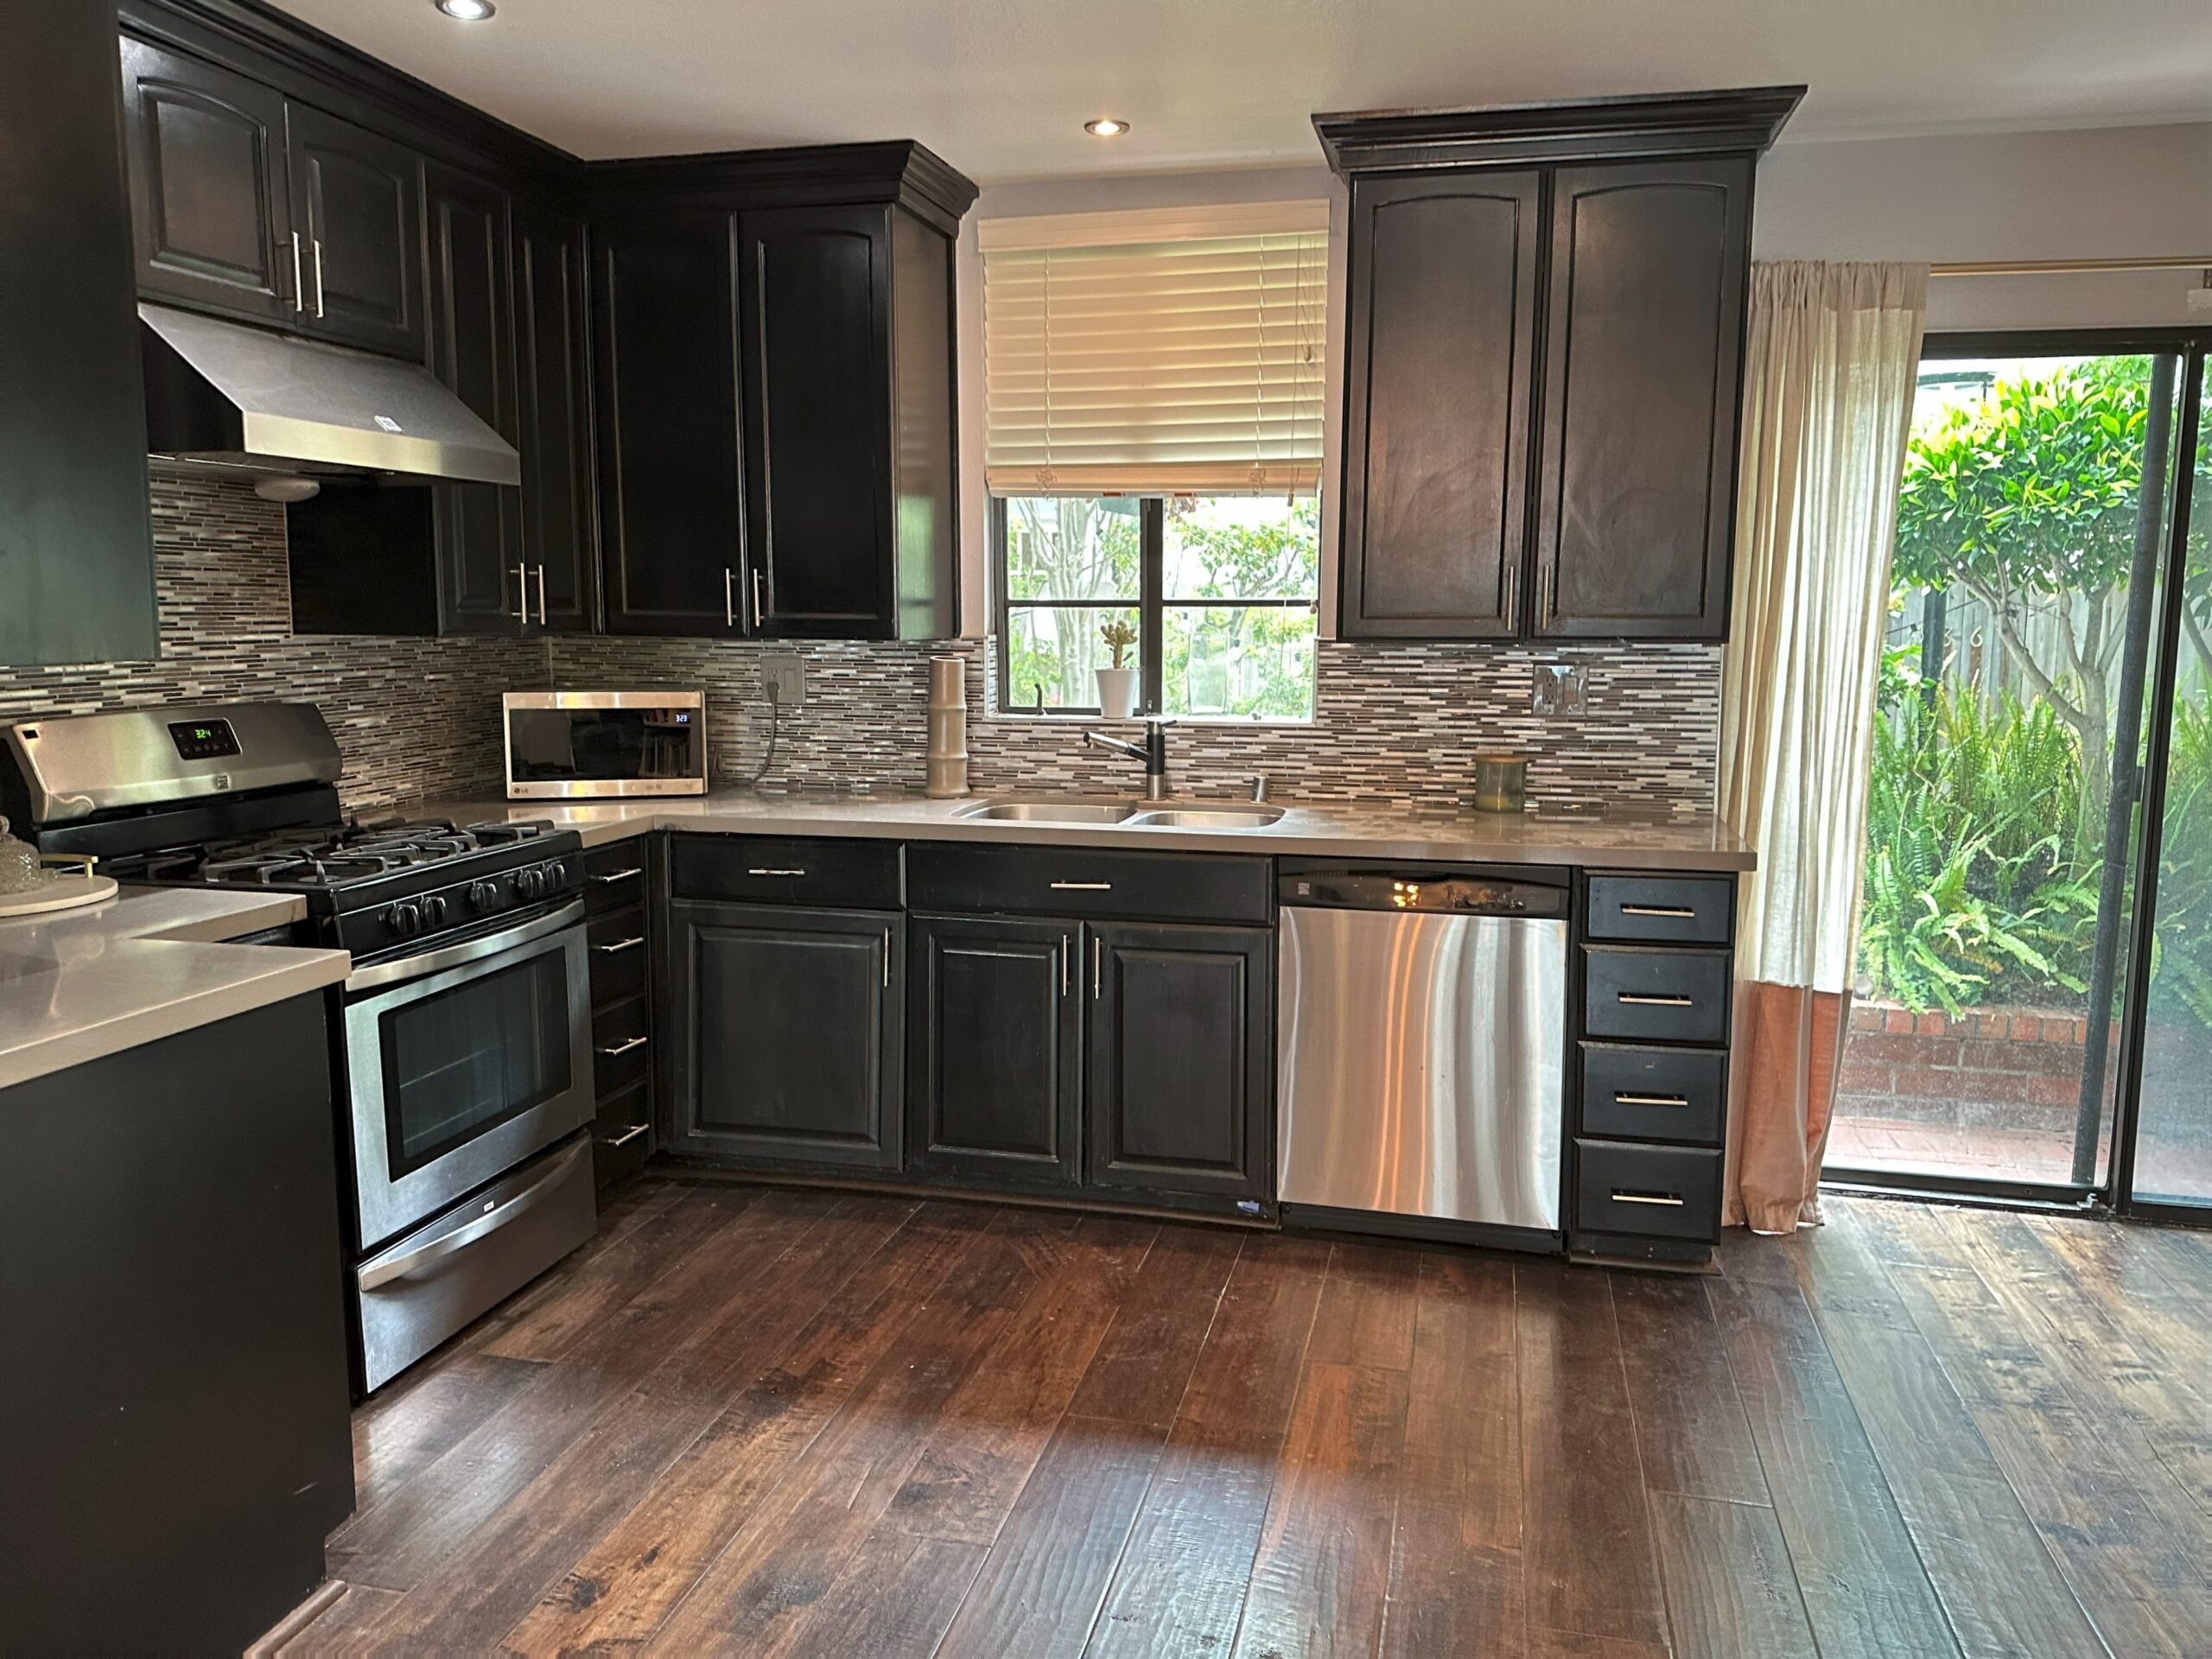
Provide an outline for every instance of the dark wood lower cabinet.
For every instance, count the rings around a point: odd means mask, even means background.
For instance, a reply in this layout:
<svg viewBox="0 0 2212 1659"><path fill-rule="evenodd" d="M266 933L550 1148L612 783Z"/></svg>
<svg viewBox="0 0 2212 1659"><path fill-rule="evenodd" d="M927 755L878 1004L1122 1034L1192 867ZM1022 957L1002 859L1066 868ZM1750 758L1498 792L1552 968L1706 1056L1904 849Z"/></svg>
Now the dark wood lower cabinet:
<svg viewBox="0 0 2212 1659"><path fill-rule="evenodd" d="M1089 1143L1088 1184L1096 1189L1217 1195L1258 1206L1269 1196L1272 933L1266 929L1103 923L1091 926L1093 987L1089 1002L1085 1101Z"/></svg>
<svg viewBox="0 0 2212 1659"><path fill-rule="evenodd" d="M995 1186L1071 1189L1081 1182L1080 1109L1082 1007L1077 963L1081 925L1059 920L918 915L913 918L911 1170Z"/></svg>
<svg viewBox="0 0 2212 1659"><path fill-rule="evenodd" d="M674 1023L674 1110L668 1145L674 1152L728 1155L751 1164L894 1170L901 1165L902 949L906 923L899 913L678 901L670 906L669 1000Z"/></svg>

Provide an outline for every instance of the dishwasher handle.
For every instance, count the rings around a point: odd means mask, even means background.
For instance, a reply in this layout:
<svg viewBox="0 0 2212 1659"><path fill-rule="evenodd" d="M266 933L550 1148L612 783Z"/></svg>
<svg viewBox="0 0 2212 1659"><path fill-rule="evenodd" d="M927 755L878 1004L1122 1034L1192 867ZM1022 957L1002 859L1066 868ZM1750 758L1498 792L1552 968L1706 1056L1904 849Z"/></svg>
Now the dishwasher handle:
<svg viewBox="0 0 2212 1659"><path fill-rule="evenodd" d="M1507 873L1478 867L1393 867L1354 863L1286 862L1278 880L1278 900L1281 906L1411 913L1500 917L1513 919L1561 919L1568 915L1569 891L1567 873L1536 868Z"/></svg>

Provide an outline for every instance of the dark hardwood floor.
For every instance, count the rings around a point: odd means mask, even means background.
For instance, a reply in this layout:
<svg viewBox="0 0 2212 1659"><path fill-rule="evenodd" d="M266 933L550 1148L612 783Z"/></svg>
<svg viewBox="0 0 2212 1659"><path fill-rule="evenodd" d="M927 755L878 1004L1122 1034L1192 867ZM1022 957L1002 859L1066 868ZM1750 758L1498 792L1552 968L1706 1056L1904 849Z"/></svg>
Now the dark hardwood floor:
<svg viewBox="0 0 2212 1659"><path fill-rule="evenodd" d="M356 1414L360 1507L330 1552L346 1590L285 1651L619 1648L752 1655L1525 1656L1527 1659L1647 1659L1650 1656L2201 1656L2212 1649L2212 1236L1866 1200L1834 1202L1830 1225L1786 1242L1732 1238L1716 1275L1662 1277L1488 1254L1363 1246L1053 1211L646 1179L615 1197L594 1243Z"/></svg>

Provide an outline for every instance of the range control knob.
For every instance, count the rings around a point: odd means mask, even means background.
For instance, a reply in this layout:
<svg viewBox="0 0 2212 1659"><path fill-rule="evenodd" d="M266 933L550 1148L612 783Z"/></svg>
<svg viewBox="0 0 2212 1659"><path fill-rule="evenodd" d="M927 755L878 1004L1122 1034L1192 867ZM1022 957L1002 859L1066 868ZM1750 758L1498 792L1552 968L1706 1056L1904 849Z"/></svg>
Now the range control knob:
<svg viewBox="0 0 2212 1659"><path fill-rule="evenodd" d="M448 912L448 901L443 894L431 894L424 897L420 903L423 921L427 927L437 927L445 924Z"/></svg>
<svg viewBox="0 0 2212 1659"><path fill-rule="evenodd" d="M567 875L564 862L556 860L548 862L543 868L547 885L550 891L557 892L564 887Z"/></svg>
<svg viewBox="0 0 2212 1659"><path fill-rule="evenodd" d="M481 912L489 911L496 906L499 896L497 887L489 880L478 880L470 884L467 893L467 902L473 909Z"/></svg>
<svg viewBox="0 0 2212 1659"><path fill-rule="evenodd" d="M423 918L419 906L410 901L404 901L391 906L385 912L384 919L395 935L402 939L414 938L423 931Z"/></svg>
<svg viewBox="0 0 2212 1659"><path fill-rule="evenodd" d="M524 868L518 872L515 877L515 887L523 899L533 900L542 898L546 891L545 875L543 868L533 867Z"/></svg>

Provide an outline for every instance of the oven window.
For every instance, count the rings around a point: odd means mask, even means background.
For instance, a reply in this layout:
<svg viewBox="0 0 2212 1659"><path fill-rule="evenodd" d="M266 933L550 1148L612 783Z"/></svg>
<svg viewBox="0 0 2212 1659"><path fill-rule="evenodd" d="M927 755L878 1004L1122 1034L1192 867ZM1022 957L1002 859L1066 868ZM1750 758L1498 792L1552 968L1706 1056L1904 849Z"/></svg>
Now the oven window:
<svg viewBox="0 0 2212 1659"><path fill-rule="evenodd" d="M391 1179L395 1181L496 1126L569 1090L572 1081L568 1020L567 952L543 952L517 964L394 1007L380 1017Z"/></svg>
<svg viewBox="0 0 2212 1659"><path fill-rule="evenodd" d="M507 711L512 779L517 782L615 781L701 778L702 710L693 707L600 709L512 709Z"/></svg>

